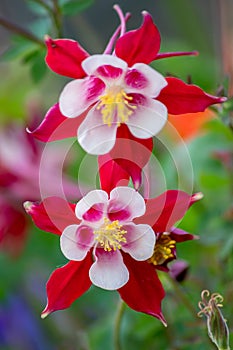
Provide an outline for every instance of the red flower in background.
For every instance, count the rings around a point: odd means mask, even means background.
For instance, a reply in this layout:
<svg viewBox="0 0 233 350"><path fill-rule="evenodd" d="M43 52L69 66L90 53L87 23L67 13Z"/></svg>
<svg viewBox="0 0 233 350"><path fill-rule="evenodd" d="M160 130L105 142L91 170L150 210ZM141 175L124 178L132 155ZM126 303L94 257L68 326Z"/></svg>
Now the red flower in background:
<svg viewBox="0 0 233 350"><path fill-rule="evenodd" d="M23 202L28 199L33 200L41 200L40 185L40 167L44 149L43 145L36 141L31 135L26 132L24 125L12 124L0 130L0 249L15 257L20 253L24 246L28 227L28 221L23 208ZM43 167L43 190L48 193L52 192L58 195L64 194L71 199L79 197L78 186L73 183L67 178L63 178L63 184L61 185L59 177L60 167L63 161L62 156L57 150L58 149L53 147L46 151L46 163Z"/></svg>
<svg viewBox="0 0 233 350"><path fill-rule="evenodd" d="M126 250L122 247L121 252L124 264L127 268L129 276L128 280L118 291L122 299L133 309L137 311L146 313L156 317L165 323L161 308L161 303L165 294L160 281L157 275L156 270L150 260L144 261L138 261L133 258L127 249ZM46 307L42 313L42 317L45 317L52 312L67 308L78 298L89 289L92 283L93 275L90 271L91 266L97 262L95 254L88 244L88 253L85 245L85 259L77 261L72 260L64 266L57 269L53 272L47 284L47 295L48 299ZM167 232L176 222L182 218L190 206L200 198L199 194L191 196L182 191L171 190L162 194L156 198L147 200L145 213L139 217L133 219L134 224L144 226L143 222L154 229L155 238L164 232ZM51 197L46 199L41 203L35 203L25 202L25 209L32 218L34 222L40 229L57 234L62 237L66 234L68 227L72 228L72 236L74 227L80 227L80 218L77 217L77 207L75 212L76 205L69 203L60 198L55 197ZM89 220L95 221L99 213L98 209L100 206L93 202L91 209L88 201L84 198L80 202L82 207L86 202L86 211L82 216L83 224L90 226ZM81 250L84 240L90 242L90 230L83 232L75 229L74 243L77 239L77 251ZM172 228L172 240L181 241L194 238L194 236L178 229ZM114 210L113 214L122 217L128 213L126 203L124 206L125 210L122 211L122 206L118 202L119 215ZM72 242L72 248L69 243L64 250L69 251L69 255L75 254L75 246ZM105 278L110 279L110 276L103 276L101 280L104 284ZM150 252L156 251L156 243ZM129 188L125 188L129 191L137 192ZM64 246L64 239L62 239L62 246ZM105 251L105 255L112 252ZM108 261L105 260L105 264L108 265ZM113 267L109 262L109 268ZM159 242L161 247L162 241Z"/></svg>

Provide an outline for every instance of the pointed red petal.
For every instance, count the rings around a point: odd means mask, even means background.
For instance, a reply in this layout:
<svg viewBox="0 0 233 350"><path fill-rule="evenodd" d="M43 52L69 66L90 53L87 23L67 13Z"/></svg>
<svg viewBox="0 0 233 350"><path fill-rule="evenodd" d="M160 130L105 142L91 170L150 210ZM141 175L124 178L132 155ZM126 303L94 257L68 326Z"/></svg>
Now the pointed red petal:
<svg viewBox="0 0 233 350"><path fill-rule="evenodd" d="M139 139L133 136L129 131L128 127L124 124L118 128L115 146L111 151L110 155L115 162L119 165L129 174L132 179L135 189L139 188L142 180L141 176L142 170L149 160L153 147L153 138L145 139Z"/></svg>
<svg viewBox="0 0 233 350"><path fill-rule="evenodd" d="M82 61L90 55L75 41L68 39L58 39L54 40L49 37L46 37L45 42L47 46L47 54L45 60L51 70L58 74L69 77L74 78L82 78L87 74L83 70L81 66Z"/></svg>
<svg viewBox="0 0 233 350"><path fill-rule="evenodd" d="M159 31L153 22L153 20L149 13L143 10L143 21L142 26L138 29L128 32L118 39L116 43L115 50L116 55L127 62L129 66L131 66L136 63L143 63L148 64L155 59L160 48L160 44L161 40Z"/></svg>
<svg viewBox="0 0 233 350"><path fill-rule="evenodd" d="M68 226L72 224L79 224L79 221L74 213L75 209L75 204L68 203L67 201L62 198L58 197L48 197L40 203L25 202L24 205L26 211L32 218L37 227L38 227L42 230L60 235L64 229Z"/></svg>
<svg viewBox="0 0 233 350"><path fill-rule="evenodd" d="M184 83L182 80L172 77L166 78L168 85L162 90L160 94L156 99L162 102L167 108L169 113L177 115L177 114L192 113L204 111L207 107L213 104L225 102L223 101L227 100L223 97L218 97L205 93L199 86Z"/></svg>
<svg viewBox="0 0 233 350"><path fill-rule="evenodd" d="M132 259L128 254L124 254L124 261L129 271L130 278L126 285L119 289L118 291L122 299L134 310L148 314L158 318L166 326L166 322L162 313L161 308L161 302L165 295L165 293L161 283L153 266L145 261L140 262Z"/></svg>
<svg viewBox="0 0 233 350"><path fill-rule="evenodd" d="M46 286L47 294L47 304L41 315L42 318L44 318L54 311L61 310L67 308L78 298L89 289L92 283L89 278L89 270L92 264L92 260L90 252L83 261L71 261L64 266L55 270L50 277L48 281Z"/></svg>
<svg viewBox="0 0 233 350"><path fill-rule="evenodd" d="M102 155L98 157L99 169L99 176L100 180L101 188L102 189L108 193L110 193L112 189L118 186L127 186L127 185L129 181L129 174L112 159L108 154L105 155Z"/></svg>
<svg viewBox="0 0 233 350"><path fill-rule="evenodd" d="M171 234L170 235L172 239L179 243L182 242L189 240L199 239L197 238L199 237L192 234L179 228L173 227L170 231Z"/></svg>
<svg viewBox="0 0 233 350"><path fill-rule="evenodd" d="M44 142L49 142L77 136L77 130L79 126L82 122L86 115L86 112L76 118L68 118L63 115L60 111L58 103L49 109L44 119L41 123L34 131L26 130L31 134L37 139Z"/></svg>
<svg viewBox="0 0 233 350"><path fill-rule="evenodd" d="M158 197L146 200L146 213L142 216L134 220L137 223L141 223L148 224L153 228L155 232L163 232L167 231L178 221L182 218L188 209L190 205L192 198L189 194L182 191L174 190L170 190L163 193Z"/></svg>

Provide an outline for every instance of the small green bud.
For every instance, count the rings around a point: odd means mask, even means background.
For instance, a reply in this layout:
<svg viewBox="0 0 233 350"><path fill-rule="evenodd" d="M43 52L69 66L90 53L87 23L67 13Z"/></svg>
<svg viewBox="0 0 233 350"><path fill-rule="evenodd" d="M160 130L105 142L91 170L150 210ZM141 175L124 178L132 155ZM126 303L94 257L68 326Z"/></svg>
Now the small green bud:
<svg viewBox="0 0 233 350"><path fill-rule="evenodd" d="M201 310L197 315L201 317L204 313L207 318L207 324L208 334L213 343L217 346L218 350L230 350L229 343L229 332L227 324L219 308L222 307L223 298L220 294L216 293L210 294L209 290L204 290L201 294L202 301L200 301L198 305ZM207 298L210 296L209 301Z"/></svg>

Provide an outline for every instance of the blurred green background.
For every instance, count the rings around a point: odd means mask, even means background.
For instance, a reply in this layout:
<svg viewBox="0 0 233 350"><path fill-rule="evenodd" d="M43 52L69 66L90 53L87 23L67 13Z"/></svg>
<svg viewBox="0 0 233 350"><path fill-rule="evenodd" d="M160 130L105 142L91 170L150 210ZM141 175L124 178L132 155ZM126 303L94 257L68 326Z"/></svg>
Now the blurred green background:
<svg viewBox="0 0 233 350"><path fill-rule="evenodd" d="M232 223L233 217L232 196L233 192L232 127L232 103L230 99L224 106L213 110L215 116L182 143L166 128L160 135L154 150L154 156L165 181L160 183L153 172L152 179L155 183L152 195L160 194L167 188L180 188L203 192L205 198L193 206L178 226L200 236L200 240L183 243L178 246L178 258L188 261L189 269L186 279L181 283L171 280L161 273L161 278L167 293L163 303L163 311L168 323L167 329L156 319L133 311L127 308L123 316L121 328L122 349L207 350L216 347L208 340L205 320L196 317L201 291L205 289L222 294L224 298L223 312L231 332L233 328L232 279L233 249ZM58 237L35 228L27 216L27 235L23 237L21 250L13 256L9 252L9 245L15 246L14 238L7 244L7 250L3 244L0 254L0 350L92 350L113 349L113 331L118 301L118 294L93 287L67 310L58 311L42 321L39 315L46 303L45 284L52 271L67 262L60 250ZM164 74L170 74L194 82L210 94L232 94L231 75L233 71L232 30L231 25L233 21L231 0L152 0L126 0L117 2L125 12L132 12L132 17L128 23L128 28L133 29L141 25L141 11L145 9L152 15L162 37L161 51L199 51L199 56L170 58L154 62L153 67ZM45 48L12 32L3 24L0 28L0 51L1 55L0 70L0 119L1 133L5 132L6 124L15 123L23 129L33 121L38 125L48 108L56 102L62 88L68 80L51 72L44 62ZM65 15L60 18L63 37L75 39L90 53L101 53L120 21L112 8L114 2L105 0L81 1L60 0ZM58 37L59 32L45 9L39 5L39 1L0 0L0 18L9 21L33 34L41 40L47 32L54 38ZM76 183L79 163L86 157L76 142L70 146L68 164L65 170L69 180ZM2 182L0 173L0 210L1 206L1 194L23 215L22 198L8 193L9 185ZM82 173L79 179L82 186L93 186L86 173ZM2 211L0 215L0 228L4 233L6 214ZM191 161L192 174L181 165ZM20 167L22 162L15 151L15 166ZM5 143L6 149L12 145L13 133ZM51 6L52 1L43 1ZM93 168L94 172L96 164L93 159Z"/></svg>

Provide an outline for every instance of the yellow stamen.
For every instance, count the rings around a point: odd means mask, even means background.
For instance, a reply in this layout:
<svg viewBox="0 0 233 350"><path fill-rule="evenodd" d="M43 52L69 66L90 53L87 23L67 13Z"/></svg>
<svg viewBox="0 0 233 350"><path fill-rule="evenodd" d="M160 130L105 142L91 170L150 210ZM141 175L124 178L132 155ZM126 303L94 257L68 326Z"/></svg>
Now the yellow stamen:
<svg viewBox="0 0 233 350"><path fill-rule="evenodd" d="M103 123L108 125L110 127L115 120L116 117L117 126L120 126L121 123L127 122L129 117L137 107L129 103L133 100L133 97L127 95L124 90L110 89L104 96L100 97L100 101L98 104L97 109L101 111Z"/></svg>
<svg viewBox="0 0 233 350"><path fill-rule="evenodd" d="M163 264L166 260L170 258L174 258L174 253L173 255L172 249L175 248L176 241L171 239L170 235L167 233L163 233L156 242L154 249L154 252L152 256L148 261L154 265L159 265Z"/></svg>
<svg viewBox="0 0 233 350"><path fill-rule="evenodd" d="M122 225L120 225L118 220L115 220L111 222L108 218L104 218L104 223L99 229L94 231L95 236L96 235L95 239L105 251L109 251L113 250L116 251L116 249L121 249L121 242L124 243L126 242L126 238L123 236L128 232L124 230L121 230Z"/></svg>

